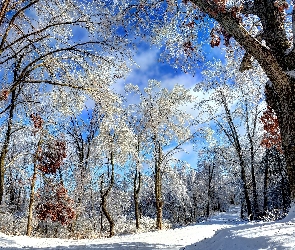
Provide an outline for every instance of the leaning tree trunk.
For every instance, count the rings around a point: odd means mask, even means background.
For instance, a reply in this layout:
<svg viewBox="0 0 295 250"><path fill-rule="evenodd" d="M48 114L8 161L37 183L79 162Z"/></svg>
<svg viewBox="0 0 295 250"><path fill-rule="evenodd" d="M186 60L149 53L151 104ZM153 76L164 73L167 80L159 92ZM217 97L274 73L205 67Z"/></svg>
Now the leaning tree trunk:
<svg viewBox="0 0 295 250"><path fill-rule="evenodd" d="M224 107L226 114L226 118L229 125L233 142L233 145L235 149L236 153L238 157L241 170L240 174L241 178L242 185L242 190L246 204L247 210L247 214L250 220L254 219L253 218L251 203L246 182L246 171L245 173L246 166L245 162L243 158L242 150L237 131L236 130L227 102L226 98L222 92L220 92L221 96L222 103ZM242 198L241 207L243 206L243 200ZM241 217L242 215L242 208L241 210Z"/></svg>
<svg viewBox="0 0 295 250"><path fill-rule="evenodd" d="M295 78L287 75L285 71L294 71L295 67L295 63L294 59L295 53L294 47L290 53L285 53L290 46L284 25L284 14L278 10L272 1L254 1L254 9L262 22L263 30L263 37L267 46L264 46L259 40L254 37L233 17L231 13L218 11L218 6L204 0L190 0L211 17L218 21L224 30L229 34L234 37L237 42L245 49L247 55L253 56L258 62L266 74L272 84L268 84L266 91L267 102L275 111L278 117L282 141L282 146L285 156L292 200L295 202ZM293 39L293 46L295 43L295 39Z"/></svg>
<svg viewBox="0 0 295 250"><path fill-rule="evenodd" d="M282 32L281 18L277 16L273 19L272 17L277 11L266 8L268 15L264 16L270 23L263 23L264 35L266 42L270 49L263 45L246 31L242 25L240 25L228 16L221 15L217 19L227 32L235 38L239 44L243 46L247 53L251 54L258 62L270 80L266 86L266 100L268 105L274 109L278 117L282 141L282 146L286 161L289 182L292 202L295 202L295 77L287 74L287 72L295 69L294 57L295 49L287 55L285 50L289 48L287 36ZM257 1L257 5L269 5L268 7L274 8L273 1ZM264 12L263 8L260 9Z"/></svg>
<svg viewBox="0 0 295 250"><path fill-rule="evenodd" d="M104 182L103 177L102 175L101 186L101 205L103 214L105 215L110 225L109 233L109 237L115 236L114 235L114 231L115 223L109 212L107 208L107 199L110 192L114 184L114 167L113 154L111 151L111 175L110 182L108 187L104 192L103 189L103 182Z"/></svg>

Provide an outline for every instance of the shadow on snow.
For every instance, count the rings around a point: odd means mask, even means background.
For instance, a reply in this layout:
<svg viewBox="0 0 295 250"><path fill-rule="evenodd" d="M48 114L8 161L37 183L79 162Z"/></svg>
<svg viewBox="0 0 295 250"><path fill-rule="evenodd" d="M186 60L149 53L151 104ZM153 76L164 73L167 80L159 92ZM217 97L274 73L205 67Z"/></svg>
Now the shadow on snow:
<svg viewBox="0 0 295 250"><path fill-rule="evenodd" d="M295 245L295 236L294 225L293 223L289 224L274 222L270 222L261 224L260 223L249 225L238 225L234 227L226 228L220 230L216 232L214 236L184 247L178 248L181 250L255 250L262 249L277 250L294 249Z"/></svg>
<svg viewBox="0 0 295 250"><path fill-rule="evenodd" d="M114 250L151 250L155 249L172 250L176 250L180 249L180 246L169 246L161 244L151 244L143 242L122 242L118 243L107 243L101 244L73 245L64 246L46 247L42 248L34 247L28 247L22 246L21 248L13 247L1 247L0 245L0 249L11 250L18 250L22 249L33 250L93 250L97 249Z"/></svg>

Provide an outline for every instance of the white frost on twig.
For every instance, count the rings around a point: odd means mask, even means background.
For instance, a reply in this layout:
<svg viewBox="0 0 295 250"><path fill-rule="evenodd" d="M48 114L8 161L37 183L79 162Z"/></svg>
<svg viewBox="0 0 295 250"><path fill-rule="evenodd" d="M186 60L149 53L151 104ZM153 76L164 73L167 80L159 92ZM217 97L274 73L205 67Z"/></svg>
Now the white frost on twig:
<svg viewBox="0 0 295 250"><path fill-rule="evenodd" d="M295 70L290 70L292 71L285 71L285 73L289 76L293 78L295 78Z"/></svg>
<svg viewBox="0 0 295 250"><path fill-rule="evenodd" d="M292 46L287 49L286 48L285 55L288 55L294 48L293 44Z"/></svg>

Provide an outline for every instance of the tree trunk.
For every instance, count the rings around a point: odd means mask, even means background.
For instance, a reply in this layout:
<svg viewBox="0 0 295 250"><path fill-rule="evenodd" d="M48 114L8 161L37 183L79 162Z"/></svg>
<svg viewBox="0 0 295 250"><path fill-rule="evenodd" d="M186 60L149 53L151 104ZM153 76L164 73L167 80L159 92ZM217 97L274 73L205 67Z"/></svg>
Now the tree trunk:
<svg viewBox="0 0 295 250"><path fill-rule="evenodd" d="M294 110L292 115L292 113L285 112L281 115L279 116L282 116L280 124L280 128L282 137L282 144L285 157L289 182L292 200L295 201L295 112ZM295 91L294 93L294 98L295 96Z"/></svg>
<svg viewBox="0 0 295 250"><path fill-rule="evenodd" d="M102 205L100 208L100 238L102 236L103 232L103 218Z"/></svg>
<svg viewBox="0 0 295 250"><path fill-rule="evenodd" d="M211 168L210 163L209 163L208 180L208 181L207 200L208 198L207 202L206 211L206 217L208 218L210 214L210 202L212 197L211 196L211 187L212 189L211 185L213 177L214 169L215 165L213 161L212 166Z"/></svg>
<svg viewBox="0 0 295 250"><path fill-rule="evenodd" d="M251 202L249 197L248 188L246 184L246 175L245 170L246 166L245 162L243 158L242 151L237 131L236 130L227 102L226 98L222 92L220 92L222 100L222 103L224 107L226 114L227 121L229 125L231 133L231 142L233 139L233 146L235 147L236 153L238 157L241 170L242 192L243 190L244 198L246 203L247 213L250 220L254 219L253 218L252 210L251 206ZM241 205L242 206L243 204L243 200L242 198ZM241 216L242 214L242 208L241 210Z"/></svg>
<svg viewBox="0 0 295 250"><path fill-rule="evenodd" d="M264 184L263 188L264 186L263 193L263 214L266 215L266 211L268 210L268 204L267 206L268 200L267 194L268 184L268 180L269 176L268 178L269 167L269 163L267 159L268 151L269 153L270 149L266 149L266 153L265 158L266 158L264 162Z"/></svg>
<svg viewBox="0 0 295 250"><path fill-rule="evenodd" d="M246 181L245 166L244 161L240 159L241 172L242 188L244 194L244 198L246 203L247 213L250 220L253 220L253 216L251 207L251 203L248 192L248 189L246 185ZM241 156L240 157L241 159Z"/></svg>
<svg viewBox="0 0 295 250"><path fill-rule="evenodd" d="M253 161L251 159L251 167L252 187L253 203L253 219L257 219L258 215L259 215L258 198L256 184L255 172L254 165ZM251 149L252 151L252 146ZM252 155L252 152L251 153ZM251 157L252 159L252 156Z"/></svg>
<svg viewBox="0 0 295 250"><path fill-rule="evenodd" d="M162 229L162 210L163 206L162 195L162 189L161 170L161 152L160 143L157 142L156 146L156 151L157 151L155 159L155 189L156 209L156 228L160 230Z"/></svg>
<svg viewBox="0 0 295 250"><path fill-rule="evenodd" d="M289 85L283 93L279 93L270 82L266 86L266 100L269 106L270 106L274 109L279 121L280 130L282 141L282 146L285 157L290 188L291 194L291 198L294 202L295 198L295 79L290 77L289 80Z"/></svg>
<svg viewBox="0 0 295 250"><path fill-rule="evenodd" d="M31 236L32 228L32 224L33 210L35 191L35 187L37 176L38 167L37 162L38 153L39 153L42 141L40 137L38 144L36 152L34 158L34 167L32 179L31 183L30 194L29 208L27 226L27 230L26 234L27 236Z"/></svg>
<svg viewBox="0 0 295 250"><path fill-rule="evenodd" d="M110 225L109 233L109 237L115 236L114 235L114 228L115 224L107 208L107 199L106 201L107 197L105 196L103 196L102 199L102 209L103 213L106 217Z"/></svg>
<svg viewBox="0 0 295 250"><path fill-rule="evenodd" d="M254 158L255 160L254 145L253 138L254 138L256 127L257 118L258 114L258 108L256 105L255 112L255 113L253 125L253 129L254 130L250 131L249 117L250 115L248 111L248 102L246 101L245 109L246 113L246 120L247 136L249 141L250 147L250 162L251 168L252 186L253 206L253 219L257 219L257 218L259 214L258 199L257 190L257 186L256 181L254 163L255 165Z"/></svg>
<svg viewBox="0 0 295 250"><path fill-rule="evenodd" d="M292 200L295 201L295 113L295 79L287 75L284 71L289 70L294 70L294 50L289 54L285 54L286 49L289 47L287 38L284 32L281 18L275 10L272 2L259 1L254 2L256 9L262 9L258 12L264 17L262 24L268 47L264 46L255 38L238 22L227 13L214 12L210 3L204 0L192 0L202 10L217 20L227 33L232 35L243 48L256 59L268 77L272 84L268 84L266 91L267 102L275 111L278 117L282 141L282 146L285 156ZM267 5L271 4L272 9L257 6L263 6L265 3Z"/></svg>
<svg viewBox="0 0 295 250"><path fill-rule="evenodd" d="M4 180L5 172L5 162L7 154L11 136L12 125L13 115L14 117L15 102L17 97L16 93L16 89L11 92L11 100L10 104L8 121L7 125L7 129L5 134L4 141L0 155L0 205L1 205L3 201L4 191L4 185L5 178Z"/></svg>
<svg viewBox="0 0 295 250"><path fill-rule="evenodd" d="M103 176L102 174L101 187L101 204L103 213L106 217L110 225L109 233L109 237L115 236L114 235L114 229L115 225L114 221L109 212L107 208L107 199L110 192L114 184L114 165L113 158L113 154L111 151L111 157L110 161L111 165L111 176L109 185L105 192L103 192L103 185L104 183Z"/></svg>
<svg viewBox="0 0 295 250"><path fill-rule="evenodd" d="M210 205L209 196L208 194L208 199L206 207L206 218L208 218L210 213Z"/></svg>
<svg viewBox="0 0 295 250"><path fill-rule="evenodd" d="M276 54L271 50L260 44L260 42L249 34L243 27L243 26L235 22L231 17L220 15L217 19L229 34L232 34L239 44L243 46L245 50L255 58L263 69L270 81L266 85L266 100L269 106L274 109L278 117L282 141L282 146L286 161L289 183L290 183L291 199L295 202L295 80L294 76L288 76L285 71L288 70L294 70L294 51L289 55L285 55L285 49L277 47L277 49L284 52ZM275 37L278 42L280 37ZM275 27L272 23L270 26Z"/></svg>
<svg viewBox="0 0 295 250"><path fill-rule="evenodd" d="M14 180L12 173L11 167L9 167L9 180L8 178L9 186L9 205L11 206L10 209L11 211L15 211L15 207L14 206L16 203L17 198L16 195L16 185L15 187L16 180Z"/></svg>
<svg viewBox="0 0 295 250"><path fill-rule="evenodd" d="M281 157L280 156L278 151L276 155L276 161L274 162L277 162L279 167L279 171L281 178L281 187L282 201L283 213L286 214L287 214L290 207L290 188L288 179L286 179L286 171L284 162L283 162Z"/></svg>
<svg viewBox="0 0 295 250"><path fill-rule="evenodd" d="M139 210L139 194L141 186L141 173L138 169L138 167L137 165L134 179L134 196L135 210L136 228L137 229L139 229L140 211Z"/></svg>

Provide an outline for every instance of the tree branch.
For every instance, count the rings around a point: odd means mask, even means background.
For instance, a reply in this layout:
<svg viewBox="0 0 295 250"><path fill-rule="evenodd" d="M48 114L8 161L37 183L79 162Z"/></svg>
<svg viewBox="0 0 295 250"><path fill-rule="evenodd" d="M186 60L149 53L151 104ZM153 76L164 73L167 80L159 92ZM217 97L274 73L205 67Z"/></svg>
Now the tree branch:
<svg viewBox="0 0 295 250"><path fill-rule="evenodd" d="M2 49L3 51L7 49L17 43L20 42L25 39L31 36L37 35L48 29L56 26L69 25L73 24L82 23L86 22L87 21L83 21L75 20L76 21L72 21L56 23L48 25L45 27L39 30L26 34L25 34L12 42L6 46ZM45 38L49 36L48 33L45 37L44 35ZM36 42L35 40L34 42Z"/></svg>
<svg viewBox="0 0 295 250"><path fill-rule="evenodd" d="M0 19L0 25L1 25L5 16L7 12L8 7L10 2L10 0L6 0L1 4Z"/></svg>
<svg viewBox="0 0 295 250"><path fill-rule="evenodd" d="M17 17L21 14L20 13L24 12L25 10L29 8L36 3L40 1L38 0L34 0L36 1L33 1L28 4L16 12L12 17L4 34L2 38L2 40L0 46L0 55L3 50L3 47L9 32L12 26L12 25Z"/></svg>
<svg viewBox="0 0 295 250"><path fill-rule="evenodd" d="M293 42L293 51L295 47L295 5L294 7L295 3L293 0L294 3L292 11L292 28Z"/></svg>
<svg viewBox="0 0 295 250"><path fill-rule="evenodd" d="M165 162L163 161L174 151L178 149L180 149L181 146L185 143L193 138L197 132L194 132L192 135L182 141L178 144L172 149L167 152L163 157L161 162Z"/></svg>
<svg viewBox="0 0 295 250"><path fill-rule="evenodd" d="M68 84L60 83L54 81L46 80L30 80L28 81L21 81L24 83L31 83L36 84L47 83L51 85L66 87L72 88L74 89L89 90L87 91L91 90L95 90L91 88L86 88L82 86L76 86Z"/></svg>
<svg viewBox="0 0 295 250"><path fill-rule="evenodd" d="M191 2L198 6L200 10L208 14L212 18L219 22L226 32L232 35L237 42L244 48L246 52L250 54L256 59L267 75L270 80L274 85L276 89L276 91L284 95L289 88L289 78L284 71L286 67L290 67L295 68L295 59L290 66L282 64L283 58L280 59L281 65L270 49L262 45L256 38L252 37L246 29L236 20L231 16L231 13L218 11L218 7L216 5L214 6L206 0L191 0ZM278 36L282 35L285 42L284 34L279 33ZM277 29L274 29L275 32L278 32ZM267 9L266 12L270 12Z"/></svg>

